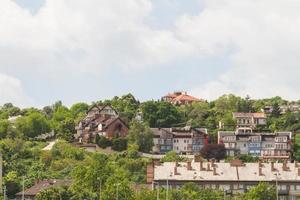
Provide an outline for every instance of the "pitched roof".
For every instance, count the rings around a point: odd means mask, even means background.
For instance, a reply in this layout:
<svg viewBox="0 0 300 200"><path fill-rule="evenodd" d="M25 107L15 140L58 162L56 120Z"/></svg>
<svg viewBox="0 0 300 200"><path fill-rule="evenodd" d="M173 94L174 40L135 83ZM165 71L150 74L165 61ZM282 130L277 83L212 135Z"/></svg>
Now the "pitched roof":
<svg viewBox="0 0 300 200"><path fill-rule="evenodd" d="M234 118L251 117L256 118L267 118L266 114L264 113L248 113L234 112L233 115Z"/></svg>
<svg viewBox="0 0 300 200"><path fill-rule="evenodd" d="M173 102L181 101L199 101L201 100L197 98L186 94L182 94L178 96L171 101L175 101Z"/></svg>
<svg viewBox="0 0 300 200"><path fill-rule="evenodd" d="M99 111L100 113L104 108L109 107L115 111L118 116L118 112L110 105L98 105L96 104L89 108L88 112L87 110L87 113L91 110L96 107Z"/></svg>
<svg viewBox="0 0 300 200"><path fill-rule="evenodd" d="M53 186L70 186L72 182L71 180L67 180L53 179L49 179L47 180L42 180L37 183L33 186L29 188L24 191L24 195L27 196L34 196L38 194L41 191L45 189L47 189ZM23 193L22 191L18 193L17 192L16 196L21 196Z"/></svg>

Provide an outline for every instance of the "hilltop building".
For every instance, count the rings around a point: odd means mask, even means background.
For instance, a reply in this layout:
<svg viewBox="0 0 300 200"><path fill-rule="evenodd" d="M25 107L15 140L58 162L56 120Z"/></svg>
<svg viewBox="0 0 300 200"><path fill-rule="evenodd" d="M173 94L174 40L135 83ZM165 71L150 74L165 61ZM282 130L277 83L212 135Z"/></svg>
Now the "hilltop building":
<svg viewBox="0 0 300 200"><path fill-rule="evenodd" d="M258 124L259 125L266 125L267 121L267 117L265 113L243 113L235 112L234 114L233 112L233 117L236 121L237 127L245 127L256 128Z"/></svg>
<svg viewBox="0 0 300 200"><path fill-rule="evenodd" d="M152 131L154 135L154 143L153 152L156 153L165 153L169 151L174 151L181 154L187 154L196 153L200 151L200 150L208 141L207 129L203 128L199 128L183 127L179 128L177 127L175 128L151 128Z"/></svg>
<svg viewBox="0 0 300 200"><path fill-rule="evenodd" d="M202 100L192 96L188 95L187 92L173 92L175 93L170 93L166 95L161 98L163 102L164 101L169 102L173 104L180 105L193 104L191 103L197 102L204 101Z"/></svg>
<svg viewBox="0 0 300 200"><path fill-rule="evenodd" d="M226 153L228 156L232 156L240 154L248 154L266 159L286 159L290 158L292 150L292 132L282 132L266 133L262 132L260 133L252 132L252 128L239 128L235 131L218 131L218 144L224 144L226 149Z"/></svg>
<svg viewBox="0 0 300 200"><path fill-rule="evenodd" d="M77 133L74 137L80 142L87 143L94 142L97 135L106 137L110 139L117 137L126 137L128 133L128 127L126 123L119 117L117 111L112 108L112 107L108 105L102 106L95 105L89 109L85 118L79 122L78 126L76 127Z"/></svg>
<svg viewBox="0 0 300 200"><path fill-rule="evenodd" d="M272 162L268 163L243 163L239 160L235 160L230 163L215 163L214 161L208 162L169 162L156 165L153 163L147 166L147 183L153 185L153 188L174 188L174 189L182 187L185 183L195 183L201 188L219 189L225 193L232 195L248 191L251 187L255 186L260 182L266 182L273 185L277 185L277 191L279 195L279 199L284 200L290 199L295 200L300 197L300 167L298 163L289 163L285 161L284 163L276 163Z"/></svg>

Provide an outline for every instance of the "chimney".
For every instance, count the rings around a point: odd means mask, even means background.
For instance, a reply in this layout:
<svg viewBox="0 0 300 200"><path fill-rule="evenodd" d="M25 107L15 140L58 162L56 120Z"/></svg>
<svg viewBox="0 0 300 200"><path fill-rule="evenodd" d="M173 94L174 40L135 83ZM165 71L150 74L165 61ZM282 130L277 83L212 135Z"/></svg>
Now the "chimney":
<svg viewBox="0 0 300 200"><path fill-rule="evenodd" d="M298 162L296 161L294 161L295 167L296 169L298 166Z"/></svg>
<svg viewBox="0 0 300 200"><path fill-rule="evenodd" d="M211 159L211 166L214 167L215 160L213 159Z"/></svg>
<svg viewBox="0 0 300 200"><path fill-rule="evenodd" d="M300 176L300 168L298 168L298 176Z"/></svg>
<svg viewBox="0 0 300 200"><path fill-rule="evenodd" d="M177 170L177 166L175 166L174 169L174 175L179 175L178 171Z"/></svg>
<svg viewBox="0 0 300 200"><path fill-rule="evenodd" d="M262 169L262 167L259 167L259 176L263 176Z"/></svg>
<svg viewBox="0 0 300 200"><path fill-rule="evenodd" d="M264 167L264 166L261 160L259 160L259 167Z"/></svg>
<svg viewBox="0 0 300 200"><path fill-rule="evenodd" d="M178 167L179 165L177 160L175 163L175 167Z"/></svg>
<svg viewBox="0 0 300 200"><path fill-rule="evenodd" d="M205 170L203 166L203 161L201 159L200 164L200 171L204 171Z"/></svg>
<svg viewBox="0 0 300 200"><path fill-rule="evenodd" d="M289 169L288 165L287 167L287 162L286 159L283 163L282 170L284 171L288 171Z"/></svg>
<svg viewBox="0 0 300 200"><path fill-rule="evenodd" d="M207 163L207 171L211 171L210 164L211 163Z"/></svg>
<svg viewBox="0 0 300 200"><path fill-rule="evenodd" d="M271 170L272 172L276 171L276 170L274 166L274 162L272 160L271 165Z"/></svg>
<svg viewBox="0 0 300 200"><path fill-rule="evenodd" d="M152 163L147 165L147 172L146 181L149 185L150 184L153 182L154 176L154 162Z"/></svg>
<svg viewBox="0 0 300 200"><path fill-rule="evenodd" d="M216 171L216 167L213 167L213 174L214 176L218 175Z"/></svg>
<svg viewBox="0 0 300 200"><path fill-rule="evenodd" d="M192 170L191 162L189 160L187 163L187 170Z"/></svg>

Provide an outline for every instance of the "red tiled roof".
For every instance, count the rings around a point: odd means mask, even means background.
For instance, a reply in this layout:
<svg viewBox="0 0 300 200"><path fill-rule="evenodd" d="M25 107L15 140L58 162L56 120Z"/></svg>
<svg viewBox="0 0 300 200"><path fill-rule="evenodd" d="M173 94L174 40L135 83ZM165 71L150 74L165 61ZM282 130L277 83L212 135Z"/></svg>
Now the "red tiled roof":
<svg viewBox="0 0 300 200"><path fill-rule="evenodd" d="M186 94L182 94L178 96L174 99L172 100L176 102L177 101L199 101L201 100L197 98Z"/></svg>

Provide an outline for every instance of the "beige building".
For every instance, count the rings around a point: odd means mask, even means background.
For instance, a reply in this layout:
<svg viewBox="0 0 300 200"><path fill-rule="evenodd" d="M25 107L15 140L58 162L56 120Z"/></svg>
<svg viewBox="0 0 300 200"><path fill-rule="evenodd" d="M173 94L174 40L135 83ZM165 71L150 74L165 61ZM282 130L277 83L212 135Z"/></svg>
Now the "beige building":
<svg viewBox="0 0 300 200"><path fill-rule="evenodd" d="M208 138L207 133L207 129L203 128L193 128L186 126L188 127L165 128L153 128L151 129L154 135L153 139L154 143L153 152L158 153L165 153L169 151L174 151L179 154L187 154L198 153L205 144L206 143Z"/></svg>
<svg viewBox="0 0 300 200"><path fill-rule="evenodd" d="M265 113L241 113L235 112L234 114L233 112L233 117L236 121L237 125L237 127L247 127L254 128L258 125L266 125L267 121L267 117Z"/></svg>
<svg viewBox="0 0 300 200"><path fill-rule="evenodd" d="M247 154L259 157L266 159L289 159L292 152L292 143L291 145L292 137L292 132L276 132L272 133L258 132L252 132L252 130L248 128L239 128L235 131L218 131L218 144L224 144L226 149L226 153L228 156L232 156L240 154Z"/></svg>
<svg viewBox="0 0 300 200"><path fill-rule="evenodd" d="M260 182L267 182L274 185L277 185L277 190L279 195L279 199L284 200L296 200L297 197L300 197L300 166L296 163L286 163L288 162L280 163L243 163L239 160L235 160L230 163L200 162L182 162L178 163L172 162L162 163L157 165L153 164L148 166L147 171L147 182L153 184L153 188L161 187L168 188L179 188L186 183L191 182L196 183L201 188L219 189L233 195L238 193L242 193L257 185Z"/></svg>

